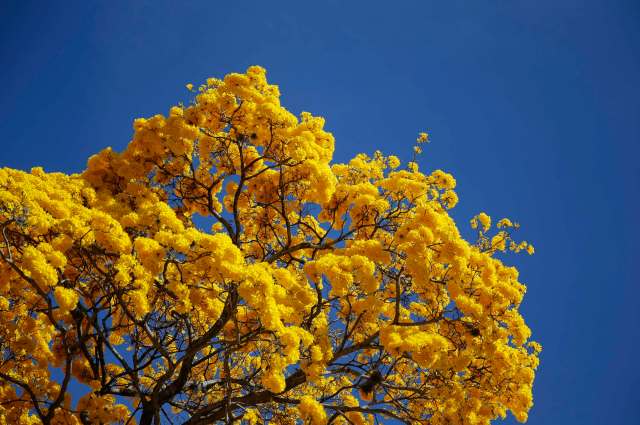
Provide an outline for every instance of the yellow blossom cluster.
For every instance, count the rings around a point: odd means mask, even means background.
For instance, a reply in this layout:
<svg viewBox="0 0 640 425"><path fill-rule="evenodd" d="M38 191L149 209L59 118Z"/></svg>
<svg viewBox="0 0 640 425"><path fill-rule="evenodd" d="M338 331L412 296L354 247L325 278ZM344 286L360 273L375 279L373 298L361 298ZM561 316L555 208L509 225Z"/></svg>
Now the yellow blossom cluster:
<svg viewBox="0 0 640 425"><path fill-rule="evenodd" d="M327 417L323 407L316 399L310 396L306 395L301 397L298 409L300 413L300 417L306 422L310 423L312 425L325 425L327 422Z"/></svg>

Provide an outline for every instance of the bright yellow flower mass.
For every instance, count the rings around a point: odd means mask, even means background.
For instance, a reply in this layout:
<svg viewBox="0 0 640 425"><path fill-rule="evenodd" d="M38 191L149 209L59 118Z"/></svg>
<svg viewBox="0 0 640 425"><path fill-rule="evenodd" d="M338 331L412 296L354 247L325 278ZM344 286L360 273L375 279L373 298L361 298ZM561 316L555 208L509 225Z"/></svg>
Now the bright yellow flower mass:
<svg viewBox="0 0 640 425"><path fill-rule="evenodd" d="M141 424L162 423L172 416L187 424L226 422L293 424L297 419L312 424L373 424L375 420L397 420L412 424L487 424L510 411L523 422L532 404L532 387L540 350L518 310L525 291L516 271L494 256L505 250L534 252L530 243L513 241L510 231L518 228L508 219L500 220L493 235L490 216L482 212L471 221L479 234L477 242L464 241L448 212L458 201L454 176L440 170L420 172L415 158L403 168L397 156L359 154L346 164L332 163L334 137L324 129L324 119L305 112L297 117L281 106L279 88L267 82L265 69L253 65L243 74L231 74L188 89L196 96L191 104L171 107L168 114L135 120L132 140L122 153L108 148L91 157L84 173L75 175L0 168L0 423L88 424L134 421ZM84 392L69 393L72 382L86 384ZM420 132L417 142L426 143L429 135Z"/></svg>

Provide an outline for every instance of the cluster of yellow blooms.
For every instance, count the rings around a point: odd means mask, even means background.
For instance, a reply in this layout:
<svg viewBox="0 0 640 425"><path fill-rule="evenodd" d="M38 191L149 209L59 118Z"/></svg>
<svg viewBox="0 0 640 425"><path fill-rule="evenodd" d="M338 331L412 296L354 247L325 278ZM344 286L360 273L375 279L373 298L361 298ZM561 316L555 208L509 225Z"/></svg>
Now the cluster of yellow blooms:
<svg viewBox="0 0 640 425"><path fill-rule="evenodd" d="M531 392L540 350L518 310L525 291L516 271L494 256L505 250L534 252L530 243L513 241L511 231L519 227L506 218L497 222L497 234L490 236L491 218L483 212L470 220L479 237L473 244L463 239L448 212L458 201L455 178L444 171L420 172L415 158L404 167L397 156L359 154L346 164L331 164L335 141L320 118L304 112L298 118L281 106L278 87L267 83L265 69L253 65L243 74L231 74L188 90L196 95L191 104L172 107L167 115L135 120L133 139L121 154L107 148L90 158L85 172L75 175L0 168L0 423L84 424L125 422L160 423L169 410L193 424L240 419L245 423L295 424L298 419L310 424L372 424L379 419L396 419L415 424L487 424L510 411L523 422L532 404ZM71 382L85 384L86 392L70 395L69 386ZM429 138L426 132L418 134L416 155Z"/></svg>

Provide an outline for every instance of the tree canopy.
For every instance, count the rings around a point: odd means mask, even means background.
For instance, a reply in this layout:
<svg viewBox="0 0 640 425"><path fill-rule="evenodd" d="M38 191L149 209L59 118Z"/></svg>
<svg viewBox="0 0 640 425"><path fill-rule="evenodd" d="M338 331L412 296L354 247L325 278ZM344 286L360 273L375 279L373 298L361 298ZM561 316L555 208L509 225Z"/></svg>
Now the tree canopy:
<svg viewBox="0 0 640 425"><path fill-rule="evenodd" d="M491 218L482 212L470 221L478 240L465 241L448 212L457 202L454 177L440 170L421 173L415 157L403 166L397 156L359 154L347 163L332 163L334 137L324 129L324 119L303 111L298 118L280 105L278 87L267 82L265 69L253 65L244 73L209 79L199 87L188 86L193 102L172 107L167 115L135 120L132 140L121 154L108 148L91 157L84 173L69 175L34 168L29 172L0 168L0 423L88 424L93 423L183 423L364 424L379 421L413 424L485 424L510 412L522 422L532 405L532 386L540 350L518 310L526 289L514 269L495 256L507 250L534 252L530 244L511 239L517 224L502 218L491 231ZM429 135L420 133L413 151L418 155Z"/></svg>

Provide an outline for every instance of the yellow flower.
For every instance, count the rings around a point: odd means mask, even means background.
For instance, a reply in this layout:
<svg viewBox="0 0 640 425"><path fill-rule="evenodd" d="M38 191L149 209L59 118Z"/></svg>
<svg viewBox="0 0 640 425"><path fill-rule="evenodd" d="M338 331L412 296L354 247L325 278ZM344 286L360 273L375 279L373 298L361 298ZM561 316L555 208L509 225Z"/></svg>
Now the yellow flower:
<svg viewBox="0 0 640 425"><path fill-rule="evenodd" d="M314 398L305 394L300 400L298 407L298 409L303 420L309 420L312 425L325 425L327 421L326 413L322 405Z"/></svg>
<svg viewBox="0 0 640 425"><path fill-rule="evenodd" d="M486 233L490 228L491 226L491 218L486 213L482 212L476 216L472 219L471 224L474 229L478 226L478 221L482 227L482 231Z"/></svg>
<svg viewBox="0 0 640 425"><path fill-rule="evenodd" d="M61 287L56 287L54 293L56 301L61 311L67 312L74 309L78 303L79 297L77 293L73 289Z"/></svg>
<svg viewBox="0 0 640 425"><path fill-rule="evenodd" d="M392 155L387 158L389 167L392 169L395 169L399 167L401 162L400 161L398 157Z"/></svg>
<svg viewBox="0 0 640 425"><path fill-rule="evenodd" d="M423 132L419 133L417 140L418 143L424 143L429 141L429 136L426 132Z"/></svg>

